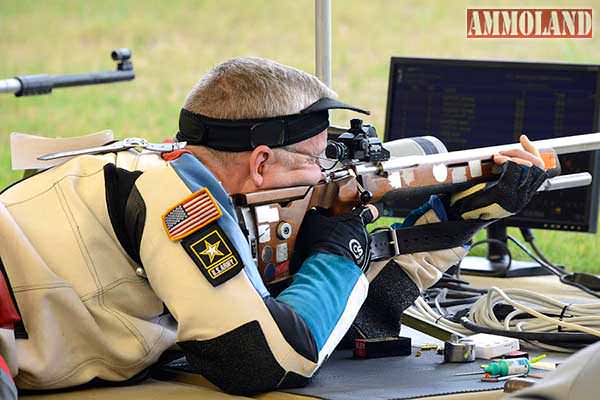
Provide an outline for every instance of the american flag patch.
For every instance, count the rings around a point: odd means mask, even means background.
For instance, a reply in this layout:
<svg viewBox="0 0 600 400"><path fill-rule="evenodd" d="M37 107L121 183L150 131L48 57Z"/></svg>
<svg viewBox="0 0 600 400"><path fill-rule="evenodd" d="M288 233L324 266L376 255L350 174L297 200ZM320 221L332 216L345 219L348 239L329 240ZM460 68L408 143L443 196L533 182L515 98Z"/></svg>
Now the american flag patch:
<svg viewBox="0 0 600 400"><path fill-rule="evenodd" d="M203 188L188 197L181 202L170 209L162 216L163 224L168 236L172 240L179 240L198 230L221 217L222 212L207 188Z"/></svg>

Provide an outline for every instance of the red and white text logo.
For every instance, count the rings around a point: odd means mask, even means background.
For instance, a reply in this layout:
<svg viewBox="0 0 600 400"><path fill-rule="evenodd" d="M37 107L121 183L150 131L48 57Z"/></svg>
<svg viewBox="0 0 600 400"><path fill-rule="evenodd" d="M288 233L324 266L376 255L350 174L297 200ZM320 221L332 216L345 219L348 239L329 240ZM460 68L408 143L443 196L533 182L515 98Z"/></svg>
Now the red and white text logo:
<svg viewBox="0 0 600 400"><path fill-rule="evenodd" d="M467 38L592 38L592 9L585 9L467 9Z"/></svg>

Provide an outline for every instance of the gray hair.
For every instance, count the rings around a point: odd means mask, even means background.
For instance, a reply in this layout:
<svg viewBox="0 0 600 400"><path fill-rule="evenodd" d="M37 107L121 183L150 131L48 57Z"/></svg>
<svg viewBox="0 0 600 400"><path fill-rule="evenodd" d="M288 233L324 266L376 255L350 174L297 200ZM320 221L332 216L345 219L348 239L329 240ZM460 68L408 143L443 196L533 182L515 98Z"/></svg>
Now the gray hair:
<svg viewBox="0 0 600 400"><path fill-rule="evenodd" d="M254 57L233 58L216 66L200 79L187 96L184 106L187 110L213 118L230 119L264 118L297 113L323 97L338 97L335 93L314 76L300 70L266 59Z"/></svg>
<svg viewBox="0 0 600 400"><path fill-rule="evenodd" d="M183 105L186 110L212 118L227 119L241 119L262 118L294 114L299 112L323 97L336 98L337 94L312 75L292 67L281 64L271 60L255 57L239 57L221 63L204 75L194 86L189 93ZM240 154L219 151L202 146L203 150L222 163L234 161ZM295 145L285 146L291 150Z"/></svg>

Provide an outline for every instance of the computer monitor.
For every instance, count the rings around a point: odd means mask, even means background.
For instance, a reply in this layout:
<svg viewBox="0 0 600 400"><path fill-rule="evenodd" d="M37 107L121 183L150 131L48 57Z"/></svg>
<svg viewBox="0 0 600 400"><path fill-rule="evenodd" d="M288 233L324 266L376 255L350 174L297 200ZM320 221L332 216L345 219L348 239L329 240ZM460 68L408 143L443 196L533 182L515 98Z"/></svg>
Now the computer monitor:
<svg viewBox="0 0 600 400"><path fill-rule="evenodd" d="M600 65L544 63L407 58L395 57L391 59L384 140L430 135L438 137L450 151L518 142L519 134L525 133L533 140L596 132L599 124L600 92ZM504 220L504 224L511 226L585 232L597 232L599 184L595 182L591 186L538 194L527 208L517 215ZM600 163L598 151L559 156L564 174L589 171L594 179L600 179ZM402 215L406 208L385 209L386 215Z"/></svg>

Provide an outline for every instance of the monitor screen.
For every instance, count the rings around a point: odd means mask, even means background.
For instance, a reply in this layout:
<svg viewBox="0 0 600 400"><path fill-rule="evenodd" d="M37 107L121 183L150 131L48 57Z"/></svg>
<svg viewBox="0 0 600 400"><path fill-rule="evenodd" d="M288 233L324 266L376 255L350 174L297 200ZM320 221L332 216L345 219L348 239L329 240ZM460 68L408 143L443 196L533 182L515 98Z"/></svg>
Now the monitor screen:
<svg viewBox="0 0 600 400"><path fill-rule="evenodd" d="M385 133L385 141L417 136L431 135L439 138L450 151L518 142L519 134L524 133L534 140L596 132L598 127L600 66L593 65L482 61L402 58L392 58L391 62ZM519 214L506 220L508 225L535 228L596 232L598 215L598 182L590 186L538 194L526 209ZM600 180L600 165L597 151L560 156L563 174L587 171ZM399 215L404 210L386 210L387 215Z"/></svg>

